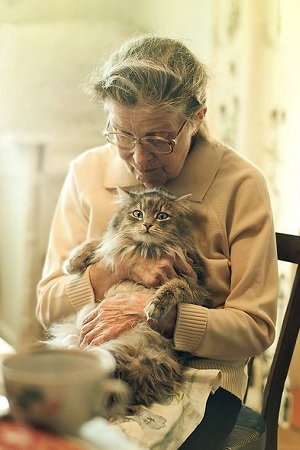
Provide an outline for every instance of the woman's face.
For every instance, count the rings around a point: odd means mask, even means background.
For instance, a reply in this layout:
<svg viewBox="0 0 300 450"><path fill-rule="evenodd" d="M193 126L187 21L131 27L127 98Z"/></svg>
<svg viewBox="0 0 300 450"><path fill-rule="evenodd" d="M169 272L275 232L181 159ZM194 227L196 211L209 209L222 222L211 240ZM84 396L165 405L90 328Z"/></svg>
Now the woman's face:
<svg viewBox="0 0 300 450"><path fill-rule="evenodd" d="M163 186L169 180L176 177L181 171L190 148L193 133L190 125L184 121L183 117L179 114L171 115L158 109L148 111L121 106L114 103L110 103L108 108L109 112L109 131L117 132L139 139L144 137L157 136L170 140L176 138L176 143L171 154L164 155L151 151L151 147L144 142L138 142L132 150L128 151L118 147L119 155L124 161L130 172L146 187L156 187Z"/></svg>

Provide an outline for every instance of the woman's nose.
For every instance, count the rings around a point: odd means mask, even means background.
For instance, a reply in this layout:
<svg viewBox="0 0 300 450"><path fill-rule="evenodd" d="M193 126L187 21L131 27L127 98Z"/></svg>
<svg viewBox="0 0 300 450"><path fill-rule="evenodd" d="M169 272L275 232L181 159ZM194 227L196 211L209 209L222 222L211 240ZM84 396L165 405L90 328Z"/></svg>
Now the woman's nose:
<svg viewBox="0 0 300 450"><path fill-rule="evenodd" d="M133 159L136 165L136 166L141 167L155 156L147 149L144 148L142 143L137 143L133 151Z"/></svg>

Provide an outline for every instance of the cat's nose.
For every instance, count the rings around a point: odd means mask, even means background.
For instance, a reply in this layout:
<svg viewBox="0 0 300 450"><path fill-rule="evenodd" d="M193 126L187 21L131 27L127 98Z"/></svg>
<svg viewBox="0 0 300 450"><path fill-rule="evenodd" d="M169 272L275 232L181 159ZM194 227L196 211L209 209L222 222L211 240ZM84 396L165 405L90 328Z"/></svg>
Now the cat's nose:
<svg viewBox="0 0 300 450"><path fill-rule="evenodd" d="M147 230L147 231L152 227L152 223L146 222L143 223L143 224Z"/></svg>

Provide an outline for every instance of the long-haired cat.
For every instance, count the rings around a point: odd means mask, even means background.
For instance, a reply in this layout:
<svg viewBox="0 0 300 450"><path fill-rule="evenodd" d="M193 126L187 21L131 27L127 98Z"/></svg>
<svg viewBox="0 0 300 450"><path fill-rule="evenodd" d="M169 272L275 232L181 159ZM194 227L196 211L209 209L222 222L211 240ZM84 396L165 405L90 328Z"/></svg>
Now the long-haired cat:
<svg viewBox="0 0 300 450"><path fill-rule="evenodd" d="M173 258L179 257L184 260L188 257L192 259L194 269L197 275L197 281L182 274L155 289L148 289L141 285L129 281L121 282L109 289L105 296L112 296L119 292L147 289L151 296L145 311L145 321L139 324L129 331L110 341L99 346L108 351L114 356L116 363L115 377L125 381L129 389L130 401L127 407L127 412L133 412L138 405L150 405L154 402L162 402L176 394L182 386L185 353L175 351L172 346L172 340L165 338L147 324L146 317L156 320L164 317L175 304L188 303L210 307L209 295L205 287L206 270L200 256L196 253L190 225L191 211L188 206L189 196L177 197L163 189L148 189L131 192L118 188L118 201L120 207L109 222L107 229L100 241L92 241L84 243L76 249L66 263L66 268L69 273L83 273L89 265L101 260L113 271L120 261L128 260L128 264L132 264L136 255L146 258L158 259L167 254ZM78 345L82 319L96 305L84 307L75 319L56 324L50 330L50 344L68 346ZM116 412L111 411L111 416Z"/></svg>

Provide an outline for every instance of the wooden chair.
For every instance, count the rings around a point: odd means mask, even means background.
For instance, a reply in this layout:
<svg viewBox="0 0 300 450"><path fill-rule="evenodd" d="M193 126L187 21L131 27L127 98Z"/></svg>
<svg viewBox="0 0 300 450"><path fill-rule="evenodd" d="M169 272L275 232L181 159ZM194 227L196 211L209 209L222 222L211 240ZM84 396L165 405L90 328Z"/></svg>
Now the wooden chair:
<svg viewBox="0 0 300 450"><path fill-rule="evenodd" d="M284 385L290 365L300 326L300 236L289 235L280 233L276 233L278 260L289 262L298 265L296 272L290 296L274 355L263 396L263 406L260 414L245 405L243 405L236 424L232 432L228 437L223 450L277 450L278 419L281 401Z"/></svg>

